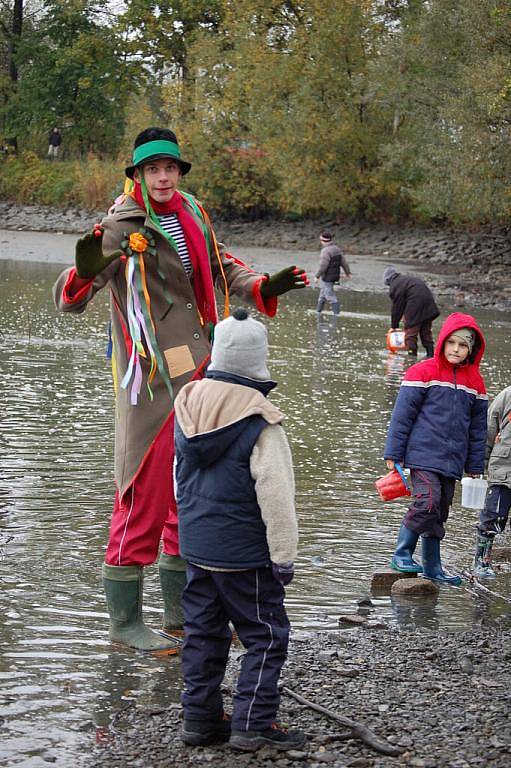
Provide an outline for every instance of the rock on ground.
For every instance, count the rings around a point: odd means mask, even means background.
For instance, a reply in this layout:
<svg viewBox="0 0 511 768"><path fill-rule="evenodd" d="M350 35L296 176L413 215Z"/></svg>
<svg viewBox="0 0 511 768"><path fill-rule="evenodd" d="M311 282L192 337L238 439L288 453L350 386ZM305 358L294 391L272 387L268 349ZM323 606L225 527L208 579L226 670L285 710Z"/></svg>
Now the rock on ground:
<svg viewBox="0 0 511 768"><path fill-rule="evenodd" d="M418 578L414 579L400 579L394 582L391 589L391 595L416 596L420 596L435 595L439 593L439 586L432 581L424 578Z"/></svg>
<svg viewBox="0 0 511 768"><path fill-rule="evenodd" d="M381 568L373 573L371 581L371 592L374 593L380 591L387 593L395 582L406 579L417 579L417 574L412 572L408 573L398 572L389 568Z"/></svg>
<svg viewBox="0 0 511 768"><path fill-rule="evenodd" d="M341 725L283 695L280 710L280 721L305 730L308 736L306 747L295 754L272 754L266 749L254 754L235 753L226 746L186 747L179 739L181 712L178 704L163 712L135 706L115 719L115 734L85 759L84 768L159 768L213 765L220 768L306 766L313 768L327 764L336 768L510 768L511 722L509 716L511 701L511 631L500 629L498 624L494 629L478 629L460 633L386 630L374 632L364 628L324 633L299 633L291 643L289 658L282 675L283 684L307 698L341 715L363 723L382 739L402 749L399 758L380 755L356 739ZM234 657L230 661L226 679L225 703L228 712L239 663Z"/></svg>

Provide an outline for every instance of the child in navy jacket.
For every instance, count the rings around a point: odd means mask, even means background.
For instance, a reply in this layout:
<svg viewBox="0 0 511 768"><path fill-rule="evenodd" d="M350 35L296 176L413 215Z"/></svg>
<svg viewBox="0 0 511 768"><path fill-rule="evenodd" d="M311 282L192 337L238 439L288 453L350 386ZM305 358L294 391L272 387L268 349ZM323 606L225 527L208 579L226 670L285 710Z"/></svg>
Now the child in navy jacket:
<svg viewBox="0 0 511 768"><path fill-rule="evenodd" d="M472 316L454 312L445 321L440 332L433 357L410 367L404 378L396 401L388 431L384 454L389 470L398 462L411 469L413 500L403 520L390 567L405 572L422 572L424 577L457 585L462 581L457 577L448 577L443 572L440 556L440 542L445 535L444 527L451 505L456 481L465 473L474 476L484 472L488 397L478 368L486 346L483 335ZM422 538L423 567L412 558L420 535Z"/></svg>

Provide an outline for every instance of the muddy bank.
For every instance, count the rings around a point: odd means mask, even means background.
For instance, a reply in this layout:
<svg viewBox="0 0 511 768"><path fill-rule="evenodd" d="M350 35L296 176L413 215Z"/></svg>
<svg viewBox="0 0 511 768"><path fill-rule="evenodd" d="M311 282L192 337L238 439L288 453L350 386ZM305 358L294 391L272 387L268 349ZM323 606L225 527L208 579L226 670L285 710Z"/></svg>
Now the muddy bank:
<svg viewBox="0 0 511 768"><path fill-rule="evenodd" d="M226 745L203 748L184 747L179 738L181 709L178 703L164 710L139 706L134 699L115 718L109 738L84 762L86 768L158 768L212 765L221 768L238 768L256 764L262 768L298 765L314 768L325 765L335 768L386 768L404 766L415 768L508 768L511 745L511 727L509 716L511 681L511 632L493 628L455 634L406 628L407 619L417 610L429 611L423 600L419 606L404 602L396 607L404 619L401 631L358 629L325 633L295 633L281 683L288 688L342 716L361 722L389 744L399 748L400 754L395 757L381 755L358 740L339 724L283 695L279 721L304 729L309 738L301 751L272 755L264 748L254 755L233 752ZM224 693L227 712L240 661L239 653L231 655Z"/></svg>
<svg viewBox="0 0 511 768"><path fill-rule="evenodd" d="M453 228L343 225L328 220L289 222L276 221L269 219L256 222L227 222L216 219L215 226L219 239L232 246L250 246L303 251L318 251L318 232L328 227L349 254L377 256L388 261L406 260L408 269L437 274L429 281L437 294L453 301L455 306L471 305L493 307L504 310L511 310L511 280L509 276L511 263L511 230L505 227L488 227L471 230ZM18 206L10 202L0 201L0 226L5 229L29 230L78 234L86 231L104 212L90 212L73 209L61 210L38 206Z"/></svg>

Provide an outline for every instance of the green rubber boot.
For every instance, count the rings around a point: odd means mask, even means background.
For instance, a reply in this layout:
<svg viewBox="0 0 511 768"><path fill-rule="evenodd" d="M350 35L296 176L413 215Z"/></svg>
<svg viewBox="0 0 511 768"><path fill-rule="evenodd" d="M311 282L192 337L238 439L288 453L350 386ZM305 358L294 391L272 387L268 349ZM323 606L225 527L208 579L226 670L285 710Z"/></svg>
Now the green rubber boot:
<svg viewBox="0 0 511 768"><path fill-rule="evenodd" d="M110 627L109 636L111 640L139 650L148 651L160 651L169 650L176 647L174 643L148 628L142 620L143 588L143 567L134 565L130 566L113 566L103 563L102 573L110 620Z"/></svg>
<svg viewBox="0 0 511 768"><path fill-rule="evenodd" d="M164 612L163 631L170 634L183 629L184 619L181 603L181 596L186 583L186 562L180 557L161 553L158 565L162 593L164 605Z"/></svg>
<svg viewBox="0 0 511 768"><path fill-rule="evenodd" d="M491 554L495 536L495 533L482 532L478 531L476 550L473 572L477 577L488 578L495 578L496 574L491 565L492 561Z"/></svg>

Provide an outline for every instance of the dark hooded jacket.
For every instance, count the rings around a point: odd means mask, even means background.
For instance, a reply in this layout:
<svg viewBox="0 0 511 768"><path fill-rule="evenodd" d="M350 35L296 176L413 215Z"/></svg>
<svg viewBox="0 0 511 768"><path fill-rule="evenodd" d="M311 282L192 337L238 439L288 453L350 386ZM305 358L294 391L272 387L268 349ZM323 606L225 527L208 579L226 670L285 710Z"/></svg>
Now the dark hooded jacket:
<svg viewBox="0 0 511 768"><path fill-rule="evenodd" d="M384 458L403 462L406 467L433 471L446 476L460 479L464 471L468 474L480 474L484 472L486 440L488 399L484 383L479 371L479 365L485 349L484 337L473 317L460 313L452 313L446 320L441 329L433 357L411 366L404 377L393 411L388 431L384 454ZM449 363L443 353L444 343L453 332L467 326L475 331L476 337L473 349L465 363L455 367Z"/></svg>
<svg viewBox="0 0 511 768"><path fill-rule="evenodd" d="M264 395L274 386L272 382L257 382L225 372L208 371L206 379L185 385L176 399L175 444L175 482L178 511L180 551L186 561L215 570L241 570L268 566L272 562L286 562L295 558L297 533L291 458L288 445L280 423L284 416ZM256 464L253 453L257 442L259 459ZM285 444L284 457L280 446L282 438Z"/></svg>
<svg viewBox="0 0 511 768"><path fill-rule="evenodd" d="M391 328L397 328L403 315L405 327L417 326L428 320L432 320L439 316L440 312L435 302L432 292L421 278L412 275L396 273L389 279L389 296L392 302L391 317Z"/></svg>
<svg viewBox="0 0 511 768"><path fill-rule="evenodd" d="M181 556L194 564L233 569L242 569L263 567L271 564L265 529L258 503L255 487L249 468L250 456L260 433L267 425L263 418L257 414L206 435L198 435L190 439L186 437L177 420L175 426L177 500L179 512L179 535Z"/></svg>

